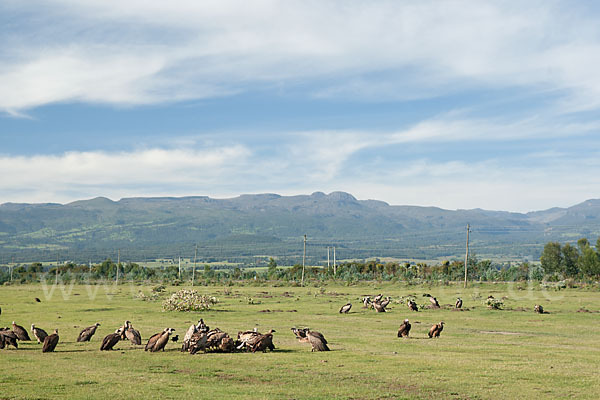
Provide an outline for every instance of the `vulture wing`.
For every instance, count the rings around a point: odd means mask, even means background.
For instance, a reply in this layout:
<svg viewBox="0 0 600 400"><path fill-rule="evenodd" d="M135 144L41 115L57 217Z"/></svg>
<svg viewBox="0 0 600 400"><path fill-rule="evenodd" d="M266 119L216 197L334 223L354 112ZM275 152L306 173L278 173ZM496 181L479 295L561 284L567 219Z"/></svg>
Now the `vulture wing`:
<svg viewBox="0 0 600 400"><path fill-rule="evenodd" d="M46 337L42 348L42 352L46 353L47 352L53 352L58 343L59 339L59 337L57 334L53 334Z"/></svg>

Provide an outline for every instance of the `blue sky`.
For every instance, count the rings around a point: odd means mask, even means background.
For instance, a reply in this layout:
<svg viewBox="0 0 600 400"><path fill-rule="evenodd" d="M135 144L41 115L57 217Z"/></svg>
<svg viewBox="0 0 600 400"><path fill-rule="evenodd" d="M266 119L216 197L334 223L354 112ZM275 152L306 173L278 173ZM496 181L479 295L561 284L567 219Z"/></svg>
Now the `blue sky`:
<svg viewBox="0 0 600 400"><path fill-rule="evenodd" d="M65 202L98 196L110 197L207 195L213 197L230 197L245 193L279 193L284 195L343 190L361 199L377 199L396 204L525 211L575 204L587 199L600 197L600 11L595 2L539 1L372 1L160 1L64 0L24 1L11 0L0 2L0 202Z"/></svg>

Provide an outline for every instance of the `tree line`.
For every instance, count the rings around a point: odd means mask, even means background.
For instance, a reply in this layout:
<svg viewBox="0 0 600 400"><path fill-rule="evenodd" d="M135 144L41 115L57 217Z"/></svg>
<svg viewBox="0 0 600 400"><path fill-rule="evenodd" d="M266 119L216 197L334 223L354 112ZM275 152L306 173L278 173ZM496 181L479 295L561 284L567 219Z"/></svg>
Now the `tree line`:
<svg viewBox="0 0 600 400"><path fill-rule="evenodd" d="M592 247L587 238L582 238L577 241L577 246L567 243L562 245L558 242L549 242L545 246L540 259L542 267L547 274L561 275L567 278L580 279L585 278L596 279L600 278L600 238L597 239L595 248Z"/></svg>

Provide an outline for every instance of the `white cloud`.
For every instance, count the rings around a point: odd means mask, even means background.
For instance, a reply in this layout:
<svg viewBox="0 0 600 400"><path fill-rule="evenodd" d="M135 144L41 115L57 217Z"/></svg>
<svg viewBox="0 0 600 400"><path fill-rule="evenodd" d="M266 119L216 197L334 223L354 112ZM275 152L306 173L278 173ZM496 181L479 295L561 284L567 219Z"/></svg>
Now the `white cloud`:
<svg viewBox="0 0 600 400"><path fill-rule="evenodd" d="M595 100L600 94L600 73L595 66L598 52L598 17L575 11L571 2L499 3L495 2L435 1L406 2L384 1L350 4L339 1L254 1L183 1L166 3L162 1L62 0L8 2L3 6L5 14L25 12L35 15L36 26L24 24L22 32L8 33L11 45L0 54L0 87L4 88L0 109L16 112L44 104L65 101L101 102L120 105L141 104L223 95L264 84L318 82L320 87L314 94L323 96L384 97L417 98L479 87L511 88L519 86L538 91L560 92L570 110L599 106Z"/></svg>

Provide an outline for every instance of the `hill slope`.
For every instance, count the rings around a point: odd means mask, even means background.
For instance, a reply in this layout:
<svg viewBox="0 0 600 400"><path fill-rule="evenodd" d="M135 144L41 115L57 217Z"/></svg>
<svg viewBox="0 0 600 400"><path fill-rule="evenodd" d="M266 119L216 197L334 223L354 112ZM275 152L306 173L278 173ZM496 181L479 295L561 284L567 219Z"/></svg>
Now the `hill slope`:
<svg viewBox="0 0 600 400"><path fill-rule="evenodd" d="M414 258L463 257L466 223L472 226L472 247L477 254L487 256L499 255L515 258L537 258L544 244L550 240L575 240L586 235L593 243L600 232L600 200L590 200L569 208L557 208L524 214L476 209L451 211L433 207L395 206L377 200L358 200L348 193L334 192L328 195L317 191L311 195L283 196L272 194L244 195L229 199L212 199L208 197L158 198L126 198L116 201L105 198L78 201L67 204L23 204L7 203L0 205L0 248L4 257L31 260L64 258L82 262L103 259L121 248L132 259L193 255L197 243L202 260L211 258L248 261L259 255L283 257L290 263L297 262L300 254L302 235L308 234L311 263L326 258L326 247L335 245L343 258L385 257Z"/></svg>

